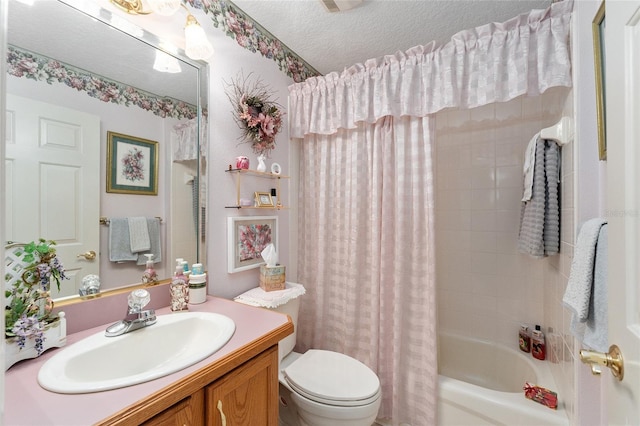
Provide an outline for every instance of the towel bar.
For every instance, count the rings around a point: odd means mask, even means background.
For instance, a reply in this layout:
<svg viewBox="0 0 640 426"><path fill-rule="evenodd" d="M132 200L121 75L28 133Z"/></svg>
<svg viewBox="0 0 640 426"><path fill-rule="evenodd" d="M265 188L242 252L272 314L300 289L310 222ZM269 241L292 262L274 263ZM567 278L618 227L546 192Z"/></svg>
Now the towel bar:
<svg viewBox="0 0 640 426"><path fill-rule="evenodd" d="M540 138L548 140L552 140L561 145L567 144L573 140L573 135L572 122L571 118L567 117L562 117L559 122L552 126L547 128L542 129L540 132Z"/></svg>
<svg viewBox="0 0 640 426"><path fill-rule="evenodd" d="M110 222L109 218L105 217L100 217L99 222L102 225L106 225L108 226ZM163 219L161 217L157 216L156 217L160 223L163 223Z"/></svg>

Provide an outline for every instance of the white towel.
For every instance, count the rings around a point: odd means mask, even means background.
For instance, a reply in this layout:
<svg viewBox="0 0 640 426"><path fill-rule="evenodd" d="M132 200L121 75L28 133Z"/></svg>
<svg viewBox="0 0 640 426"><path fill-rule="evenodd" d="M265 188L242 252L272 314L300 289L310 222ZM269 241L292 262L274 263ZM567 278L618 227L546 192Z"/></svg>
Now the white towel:
<svg viewBox="0 0 640 426"><path fill-rule="evenodd" d="M137 253L149 250L151 246L148 227L147 226L147 219L144 217L129 217L128 221L131 253Z"/></svg>
<svg viewBox="0 0 640 426"><path fill-rule="evenodd" d="M289 282L285 283L286 288L283 290L279 290L267 292L258 287L256 287L236 297L234 301L253 306L271 308L275 308L306 293L305 289L301 284Z"/></svg>
<svg viewBox="0 0 640 426"><path fill-rule="evenodd" d="M112 262L117 262L134 261L138 258L137 254L131 252L128 221L126 218L111 218L109 221L109 260Z"/></svg>
<svg viewBox="0 0 640 426"><path fill-rule="evenodd" d="M539 137L540 137L540 133L536 133L529 142L525 152L523 172L524 182L523 197L521 201L525 202L530 200L532 196L534 173L535 157L536 147L536 143Z"/></svg>
<svg viewBox="0 0 640 426"><path fill-rule="evenodd" d="M572 313L577 321L582 323L586 322L590 312L590 302L592 295L596 257L597 243L601 228L607 221L599 217L588 221L583 224L579 233L572 262L568 284L563 299L563 303Z"/></svg>

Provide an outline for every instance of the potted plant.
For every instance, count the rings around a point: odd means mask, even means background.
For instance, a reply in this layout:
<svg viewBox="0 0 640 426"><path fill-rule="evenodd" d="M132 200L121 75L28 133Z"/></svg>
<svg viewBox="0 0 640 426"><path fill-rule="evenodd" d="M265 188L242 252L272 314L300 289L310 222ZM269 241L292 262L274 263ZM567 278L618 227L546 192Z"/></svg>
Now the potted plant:
<svg viewBox="0 0 640 426"><path fill-rule="evenodd" d="M66 324L63 313L53 314L53 302L50 296L50 286L54 281L59 291L62 280L68 279L63 265L56 255L55 241L41 240L27 244L12 244L8 246L6 256L8 260L5 272L5 290L6 304L5 309L6 369L19 360L40 356L47 348L63 346L66 342Z"/></svg>

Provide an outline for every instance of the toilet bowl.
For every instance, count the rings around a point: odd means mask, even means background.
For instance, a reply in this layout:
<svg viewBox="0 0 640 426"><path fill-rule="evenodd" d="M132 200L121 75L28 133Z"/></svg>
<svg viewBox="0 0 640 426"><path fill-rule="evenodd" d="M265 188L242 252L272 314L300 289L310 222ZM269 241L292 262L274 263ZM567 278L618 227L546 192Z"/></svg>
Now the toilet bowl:
<svg viewBox="0 0 640 426"><path fill-rule="evenodd" d="M301 298L296 296L274 307L272 303L265 303L264 307L289 315L294 325L294 333L279 342L280 417L279 422L282 426L369 426L375 421L381 402L381 392L379 379L371 369L356 359L340 353L331 351L312 349L302 354L293 351L296 340L298 312ZM258 305L262 290L258 288L251 290L251 298L236 297L236 301ZM304 294L301 284L287 283L287 289L298 290L298 295ZM271 302L273 296L265 292L265 297Z"/></svg>

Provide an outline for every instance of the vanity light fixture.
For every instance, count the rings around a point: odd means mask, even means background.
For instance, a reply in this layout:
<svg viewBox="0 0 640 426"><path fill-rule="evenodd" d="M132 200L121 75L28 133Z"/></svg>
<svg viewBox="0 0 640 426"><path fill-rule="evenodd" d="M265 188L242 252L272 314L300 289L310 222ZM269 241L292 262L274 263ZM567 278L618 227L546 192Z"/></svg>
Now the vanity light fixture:
<svg viewBox="0 0 640 426"><path fill-rule="evenodd" d="M178 61L176 58L166 53L161 50L156 50L155 59L154 63L153 68L158 71L168 73L180 73L182 70Z"/></svg>
<svg viewBox="0 0 640 426"><path fill-rule="evenodd" d="M193 15L189 14L185 26L185 52L188 57L196 60L203 59L207 59L213 55L213 47L207 38L204 30Z"/></svg>
<svg viewBox="0 0 640 426"><path fill-rule="evenodd" d="M182 71L180 64L177 58L174 56L178 51L177 47L171 43L164 41L160 41L159 46L160 49L157 48L153 68L158 71L168 73L178 73Z"/></svg>
<svg viewBox="0 0 640 426"><path fill-rule="evenodd" d="M143 15L149 14L155 12L161 15L168 16L173 15L182 6L187 12L187 19L184 30L185 32L185 52L188 57L195 60L205 60L212 56L214 50L206 35L205 31L200 25L195 17L190 13L188 8L183 4L181 0L147 0L151 11L144 10L142 0L109 0L116 6L130 14Z"/></svg>
<svg viewBox="0 0 640 426"><path fill-rule="evenodd" d="M161 15L166 16L171 16L180 8L181 4L181 0L147 0L148 4L152 11Z"/></svg>

